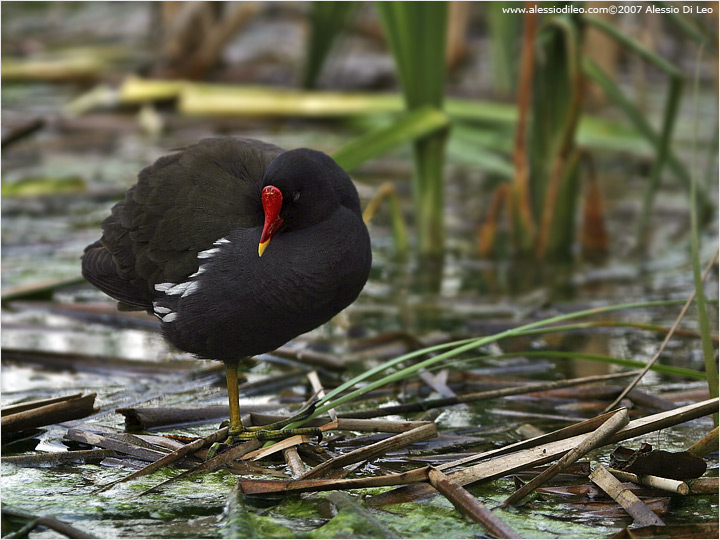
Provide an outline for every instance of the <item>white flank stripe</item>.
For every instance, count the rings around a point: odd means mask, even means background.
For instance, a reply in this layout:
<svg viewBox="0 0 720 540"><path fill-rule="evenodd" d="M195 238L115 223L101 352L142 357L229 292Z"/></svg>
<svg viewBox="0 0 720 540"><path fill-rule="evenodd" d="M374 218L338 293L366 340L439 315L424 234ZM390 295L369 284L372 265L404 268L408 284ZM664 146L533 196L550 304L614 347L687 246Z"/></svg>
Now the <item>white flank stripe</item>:
<svg viewBox="0 0 720 540"><path fill-rule="evenodd" d="M193 282L184 282L171 287L164 292L168 295L182 295L191 284Z"/></svg>
<svg viewBox="0 0 720 540"><path fill-rule="evenodd" d="M154 311L158 314L166 314L171 312L171 309L166 307L156 305L154 308Z"/></svg>
<svg viewBox="0 0 720 540"><path fill-rule="evenodd" d="M230 243L230 241L226 238L220 238L220 239L214 242L213 245L219 246L225 243Z"/></svg>
<svg viewBox="0 0 720 540"><path fill-rule="evenodd" d="M189 295L194 293L199 287L199 282L195 281L190 283L186 289L182 294L182 297L185 297Z"/></svg>
<svg viewBox="0 0 720 540"><path fill-rule="evenodd" d="M178 314L174 312L172 312L167 315L163 316L161 320L166 323L172 322L173 321L177 319Z"/></svg>
<svg viewBox="0 0 720 540"><path fill-rule="evenodd" d="M200 266L197 272L194 273L187 277L191 278L195 278L199 276L205 272L206 271L206 267L204 266Z"/></svg>
<svg viewBox="0 0 720 540"><path fill-rule="evenodd" d="M159 291L160 292L164 292L176 285L174 283L164 282L166 283L161 283L157 284L154 286L155 290Z"/></svg>
<svg viewBox="0 0 720 540"><path fill-rule="evenodd" d="M219 252L221 250L218 248L214 248L199 252L197 256L200 259L210 258Z"/></svg>

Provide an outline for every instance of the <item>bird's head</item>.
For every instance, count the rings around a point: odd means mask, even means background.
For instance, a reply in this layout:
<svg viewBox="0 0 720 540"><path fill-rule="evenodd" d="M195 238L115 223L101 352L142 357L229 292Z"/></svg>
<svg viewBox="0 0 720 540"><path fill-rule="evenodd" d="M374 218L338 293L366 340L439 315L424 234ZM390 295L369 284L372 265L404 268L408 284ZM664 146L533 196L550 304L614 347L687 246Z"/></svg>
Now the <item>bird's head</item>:
<svg viewBox="0 0 720 540"><path fill-rule="evenodd" d="M297 230L312 226L324 220L339 207L337 188L338 178L347 178L347 174L332 158L321 152L303 148L283 153L270 164L264 176L261 197L264 214L264 224L257 253L261 256L274 236L281 231Z"/></svg>

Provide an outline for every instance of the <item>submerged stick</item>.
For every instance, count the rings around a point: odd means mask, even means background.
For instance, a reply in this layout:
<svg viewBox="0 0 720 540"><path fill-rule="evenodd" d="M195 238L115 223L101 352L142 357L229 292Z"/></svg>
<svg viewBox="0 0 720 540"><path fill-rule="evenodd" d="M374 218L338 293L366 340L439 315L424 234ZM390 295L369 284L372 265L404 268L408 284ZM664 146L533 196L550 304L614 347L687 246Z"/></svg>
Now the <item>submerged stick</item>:
<svg viewBox="0 0 720 540"><path fill-rule="evenodd" d="M61 465L83 463L99 463L109 457L117 457L119 453L110 449L104 449L100 450L85 450L24 455L14 456L3 456L3 462L10 463L20 467L53 467Z"/></svg>
<svg viewBox="0 0 720 540"><path fill-rule="evenodd" d="M629 423L629 417L627 409L623 408L617 412L608 420L560 458L554 465L550 467L517 490L498 507L503 508L516 504L538 487L550 479L569 465L575 462L592 450L605 444L607 439Z"/></svg>
<svg viewBox="0 0 720 540"><path fill-rule="evenodd" d="M31 521L21 529L13 534L5 536L3 538L27 538L28 533L39 526L43 526L72 539L89 539L96 538L58 519L48 516L36 516L4 507L2 510L3 517L8 516L29 520Z"/></svg>
<svg viewBox="0 0 720 540"><path fill-rule="evenodd" d="M480 501L461 486L453 481L438 469L431 467L428 475L430 484L449 500L457 510L485 528L487 532L497 538L521 538L521 536L505 523Z"/></svg>
<svg viewBox="0 0 720 540"><path fill-rule="evenodd" d="M683 481L660 477L653 475L638 475L630 472L609 468L608 471L620 480L625 481L634 482L634 483L667 491L682 495L686 495L690 492L688 485Z"/></svg>
<svg viewBox="0 0 720 540"><path fill-rule="evenodd" d="M638 371L594 376L565 380L536 383L520 386L515 386L493 390L459 395L451 398L443 398L393 406L382 407L374 409L342 414L340 418L369 418L373 417L424 411L435 407L446 407L462 403L466 403L524 394L604 381L636 375Z"/></svg>
<svg viewBox="0 0 720 540"><path fill-rule="evenodd" d="M433 423L427 423L404 433L401 433L379 442L363 447L329 460L316 467L304 475L301 479L305 480L318 477L332 469L342 467L359 461L370 460L397 448L401 448L413 443L433 437L437 435L437 426Z"/></svg>
<svg viewBox="0 0 720 540"><path fill-rule="evenodd" d="M621 482L617 479L602 465L598 465L590 474L590 479L626 510L634 520L634 525L640 526L653 525L665 525L663 521L646 505L634 494L623 486Z"/></svg>

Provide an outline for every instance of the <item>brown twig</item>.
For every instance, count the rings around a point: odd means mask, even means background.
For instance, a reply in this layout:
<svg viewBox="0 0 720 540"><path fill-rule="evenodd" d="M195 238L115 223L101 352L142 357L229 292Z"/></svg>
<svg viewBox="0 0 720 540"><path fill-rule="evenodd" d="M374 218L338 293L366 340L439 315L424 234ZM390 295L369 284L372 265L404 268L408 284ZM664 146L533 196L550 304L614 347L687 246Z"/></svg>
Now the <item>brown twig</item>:
<svg viewBox="0 0 720 540"><path fill-rule="evenodd" d="M2 511L3 516L10 516L24 519L30 522L13 535L6 535L5 538L26 538L28 533L39 526L43 526L72 539L89 539L94 537L64 522L52 517L46 516L36 516L4 507Z"/></svg>
<svg viewBox="0 0 720 540"><path fill-rule="evenodd" d="M628 424L629 420L627 409L621 409L573 448L564 455L552 466L516 491L502 503L498 506L502 508L516 504L538 487L550 479L569 465L575 462L589 452L594 449L604 445L606 440Z"/></svg>
<svg viewBox="0 0 720 540"><path fill-rule="evenodd" d="M285 448L283 451L283 455L290 471L293 479L299 478L308 471L298 453L297 448L294 446L289 448Z"/></svg>
<svg viewBox="0 0 720 540"><path fill-rule="evenodd" d="M81 397L83 393L79 393L71 395L24 402L2 408L0 411L0 416L4 417L10 415L15 414L44 406L76 399Z"/></svg>
<svg viewBox="0 0 720 540"><path fill-rule="evenodd" d="M3 133L0 144L0 148L5 150L15 143L43 128L46 124L46 119L37 117L25 121L12 127L5 133Z"/></svg>
<svg viewBox="0 0 720 540"><path fill-rule="evenodd" d="M340 490L402 485L427 481L430 467L422 467L405 473L363 478L338 480L334 479L302 479L286 481L268 480L238 480L244 494L293 493L320 491Z"/></svg>
<svg viewBox="0 0 720 540"><path fill-rule="evenodd" d="M717 494L719 487L719 477L702 477L704 478L690 479L685 481L689 488L691 494Z"/></svg>
<svg viewBox="0 0 720 540"><path fill-rule="evenodd" d="M108 449L101 450L86 450L48 453L14 456L3 456L3 462L12 463L17 466L24 467L43 467L82 463L98 463L108 457L118 457L118 452Z"/></svg>
<svg viewBox="0 0 720 540"><path fill-rule="evenodd" d="M2 434L6 434L63 422L78 419L88 416L94 412L94 404L96 393L81 397L75 397L62 401L3 416L0 420Z"/></svg>
<svg viewBox="0 0 720 540"><path fill-rule="evenodd" d="M94 433L75 428L70 428L65 437L70 440L117 451L131 456L144 461L154 462L166 456L168 450L146 442L132 435L123 433Z"/></svg>
<svg viewBox="0 0 720 540"><path fill-rule="evenodd" d="M339 468L359 461L370 460L394 449L401 448L413 443L433 437L437 435L437 426L433 423L427 423L411 430L401 433L377 443L366 446L329 460L314 468L303 476L300 480L305 480L318 477L332 469Z"/></svg>
<svg viewBox="0 0 720 540"><path fill-rule="evenodd" d="M521 536L505 523L480 501L461 486L437 469L431 467L428 475L430 484L449 500L457 510L485 528L487 532L497 538L521 538Z"/></svg>
<svg viewBox="0 0 720 540"><path fill-rule="evenodd" d="M605 375L592 376L574 379L536 383L462 395L450 398L443 398L393 406L382 407L373 409L341 414L339 418L372 418L378 416L382 416L422 411L438 407L446 407L462 403L466 403L536 392L606 381L636 375L637 371L628 372Z"/></svg>
<svg viewBox="0 0 720 540"><path fill-rule="evenodd" d="M703 457L714 451L718 451L718 435L719 431L717 425L714 429L701 439L692 445L687 451L696 456Z"/></svg>

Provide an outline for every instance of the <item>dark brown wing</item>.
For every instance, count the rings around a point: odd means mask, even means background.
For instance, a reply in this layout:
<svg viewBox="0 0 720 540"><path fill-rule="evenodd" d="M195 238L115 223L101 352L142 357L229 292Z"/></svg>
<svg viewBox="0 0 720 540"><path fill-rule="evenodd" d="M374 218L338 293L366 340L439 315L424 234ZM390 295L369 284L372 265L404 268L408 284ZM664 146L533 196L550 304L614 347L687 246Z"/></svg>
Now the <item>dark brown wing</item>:
<svg viewBox="0 0 720 540"><path fill-rule="evenodd" d="M276 146L251 139L238 138L204 139L178 153L163 157L139 173L138 183L127 192L125 199L113 207L111 215L102 223L103 235L99 244L89 245L83 257L83 274L93 285L122 302L141 309L151 308L156 293L153 285L164 282L179 283L198 270L197 252L207 249L233 229L262 226L263 214L260 198L263 176L268 165L284 150Z"/></svg>

